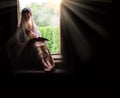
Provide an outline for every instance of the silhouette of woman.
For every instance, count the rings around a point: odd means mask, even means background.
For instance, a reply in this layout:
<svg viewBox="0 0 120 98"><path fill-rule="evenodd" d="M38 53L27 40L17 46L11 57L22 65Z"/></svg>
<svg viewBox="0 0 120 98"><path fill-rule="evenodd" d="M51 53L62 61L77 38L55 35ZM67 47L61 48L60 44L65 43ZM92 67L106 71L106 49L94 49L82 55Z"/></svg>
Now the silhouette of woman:
<svg viewBox="0 0 120 98"><path fill-rule="evenodd" d="M50 53L45 42L45 41L49 41L45 38L42 38L41 35L34 22L33 19L31 10L28 8L24 8L21 13L21 18L20 25L18 27L17 32L15 36L16 36L16 45L17 47L13 50L16 51L16 56L15 56L13 61L12 62L15 67L15 68L20 69L20 68L27 69L31 66L33 66L30 68L35 68L35 65L39 65L36 67L42 67L43 70L49 72L47 71L52 71L54 68L54 64L55 66L54 62L53 58L52 58Z"/></svg>

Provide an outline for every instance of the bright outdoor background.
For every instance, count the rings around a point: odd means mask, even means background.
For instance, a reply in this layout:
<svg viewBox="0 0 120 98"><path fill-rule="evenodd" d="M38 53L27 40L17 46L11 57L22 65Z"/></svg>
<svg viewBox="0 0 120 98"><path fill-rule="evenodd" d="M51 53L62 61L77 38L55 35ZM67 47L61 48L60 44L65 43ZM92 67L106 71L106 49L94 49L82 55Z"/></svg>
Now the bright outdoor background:
<svg viewBox="0 0 120 98"><path fill-rule="evenodd" d="M38 28L41 33L42 37L48 38L50 40L47 43L47 45L52 55L53 54L59 54L60 52L60 0L19 0L20 7L20 11L25 7L30 8L32 12L33 16L35 22L38 27Z"/></svg>

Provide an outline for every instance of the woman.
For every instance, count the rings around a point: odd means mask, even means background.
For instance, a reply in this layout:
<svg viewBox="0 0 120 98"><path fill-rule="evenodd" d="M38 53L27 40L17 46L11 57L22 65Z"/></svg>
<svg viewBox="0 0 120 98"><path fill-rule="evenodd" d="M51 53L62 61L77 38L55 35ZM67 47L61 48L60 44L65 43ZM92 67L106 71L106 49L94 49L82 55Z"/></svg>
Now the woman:
<svg viewBox="0 0 120 98"><path fill-rule="evenodd" d="M17 31L17 37L19 44L27 43L30 39L37 38L41 36L40 33L36 27L36 26L33 20L32 14L30 9L26 8L24 8L21 13L21 21Z"/></svg>
<svg viewBox="0 0 120 98"><path fill-rule="evenodd" d="M40 37L41 37L40 33L37 28L33 20L32 13L30 9L26 8L24 8L21 13L21 21L17 31L16 37L17 39L17 54L18 56L22 54L26 54L26 52L22 52L26 49L28 49L27 52L28 52L27 56L29 55L30 57L31 52L34 52L33 50L35 50L35 53L37 53L37 56L39 56L39 59L41 63L43 66L44 71L49 71L53 70L54 62L47 47L45 43L46 40L42 41L41 41ZM36 42L34 42L34 41L34 39L38 39L40 41ZM34 44L35 45L29 43L33 43L33 42L35 43ZM30 49L28 48L33 48L32 50ZM27 47L27 48L24 47L28 46ZM33 56L32 54L31 56ZM26 62L25 60L24 62ZM34 57L33 58L34 60Z"/></svg>

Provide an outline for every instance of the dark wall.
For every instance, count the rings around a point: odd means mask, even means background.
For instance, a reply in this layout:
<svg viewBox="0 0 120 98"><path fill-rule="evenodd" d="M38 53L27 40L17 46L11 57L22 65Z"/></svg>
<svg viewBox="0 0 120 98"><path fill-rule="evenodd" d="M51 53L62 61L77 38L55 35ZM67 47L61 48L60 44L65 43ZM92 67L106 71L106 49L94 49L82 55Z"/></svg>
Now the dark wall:
<svg viewBox="0 0 120 98"><path fill-rule="evenodd" d="M77 79L84 80L111 80L113 79L111 70L112 68L113 67L109 65L112 63L114 56L113 58L111 54L113 52L111 48L112 46L111 40L110 42L112 31L112 0L66 0L62 3L61 12L61 28L62 42L63 46L62 49L64 57L65 63L69 69L74 75Z"/></svg>
<svg viewBox="0 0 120 98"><path fill-rule="evenodd" d="M15 0L1 0L0 3L0 68L1 66L0 70L1 69L0 71L6 73L10 71L11 71L11 67L8 59L7 52L6 52L4 47L5 45L11 37L15 34L17 25L17 1Z"/></svg>
<svg viewBox="0 0 120 98"><path fill-rule="evenodd" d="M17 5L16 0L3 0L5 1L0 1L0 47L1 47L9 40L11 36L15 33L17 25L17 8L16 10Z"/></svg>

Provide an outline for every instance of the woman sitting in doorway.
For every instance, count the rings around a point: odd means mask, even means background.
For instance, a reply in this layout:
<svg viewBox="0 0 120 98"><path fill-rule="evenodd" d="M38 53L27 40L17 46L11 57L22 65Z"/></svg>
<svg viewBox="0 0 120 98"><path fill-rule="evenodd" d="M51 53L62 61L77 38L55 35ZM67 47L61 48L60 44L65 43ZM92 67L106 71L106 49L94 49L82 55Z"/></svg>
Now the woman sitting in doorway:
<svg viewBox="0 0 120 98"><path fill-rule="evenodd" d="M45 42L46 41L48 40L46 39L41 37L41 35L34 22L33 19L31 10L27 8L24 8L21 13L21 21L18 27L16 35L17 45L17 57L20 57L15 60L15 64L18 64L18 61L20 60L19 64L21 62L25 63L24 62L32 62L28 64L30 64L34 62L33 66L35 64L36 60L40 60L39 61L40 67L42 66L43 70L45 71L49 71L53 70L54 66L54 62L49 51ZM35 59L36 56L38 58L35 60L32 59ZM26 58L26 61L25 60Z"/></svg>

